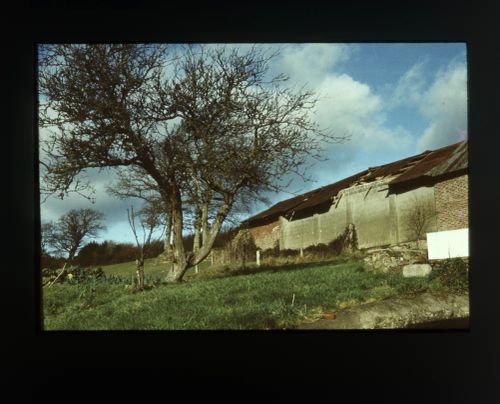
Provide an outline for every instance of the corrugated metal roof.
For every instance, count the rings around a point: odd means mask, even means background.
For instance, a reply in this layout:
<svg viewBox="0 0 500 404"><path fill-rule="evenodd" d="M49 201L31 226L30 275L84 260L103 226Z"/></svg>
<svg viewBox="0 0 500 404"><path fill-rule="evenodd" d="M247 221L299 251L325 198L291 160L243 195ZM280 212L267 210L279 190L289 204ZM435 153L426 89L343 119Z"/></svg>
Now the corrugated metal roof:
<svg viewBox="0 0 500 404"><path fill-rule="evenodd" d="M264 220L276 219L280 216L289 217L298 212L302 212L308 209L318 208L319 211L322 206L329 206L335 196L342 190L359 183L368 183L386 177L396 177L389 182L389 186L409 182L418 178L427 177L435 177L463 169L468 167L467 140L432 151L426 151L418 155L413 156L380 166L370 168L335 183L308 192L280 202L266 210L245 220L248 223Z"/></svg>
<svg viewBox="0 0 500 404"><path fill-rule="evenodd" d="M468 167L468 152L467 141L464 141L429 152L419 163L410 168L390 182L390 185L398 184L419 178L426 177L434 177L454 172Z"/></svg>
<svg viewBox="0 0 500 404"><path fill-rule="evenodd" d="M310 208L318 206L328 202L331 204L333 197L337 195L342 189L348 188L350 184L361 178L368 173L368 169L352 176L335 183L320 188L305 201L296 207L295 207L294 211L297 212Z"/></svg>

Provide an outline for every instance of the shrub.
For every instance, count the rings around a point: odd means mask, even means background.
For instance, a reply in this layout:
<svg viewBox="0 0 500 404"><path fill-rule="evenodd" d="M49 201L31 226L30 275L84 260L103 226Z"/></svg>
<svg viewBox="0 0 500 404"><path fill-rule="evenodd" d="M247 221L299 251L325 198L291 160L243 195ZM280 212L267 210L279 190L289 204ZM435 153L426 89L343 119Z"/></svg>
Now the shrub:
<svg viewBox="0 0 500 404"><path fill-rule="evenodd" d="M58 269L54 268L43 268L41 272L42 273L42 277L53 277L57 276L58 272Z"/></svg>
<svg viewBox="0 0 500 404"><path fill-rule="evenodd" d="M435 265L430 275L431 280L438 283L445 288L451 291L462 293L468 291L469 284L468 279L468 264L463 259L457 258L444 260Z"/></svg>
<svg viewBox="0 0 500 404"><path fill-rule="evenodd" d="M98 280L102 280L105 278L105 274L101 267L93 268L87 268L79 266L71 266L61 278L63 282L67 282L73 284L84 283L90 281Z"/></svg>

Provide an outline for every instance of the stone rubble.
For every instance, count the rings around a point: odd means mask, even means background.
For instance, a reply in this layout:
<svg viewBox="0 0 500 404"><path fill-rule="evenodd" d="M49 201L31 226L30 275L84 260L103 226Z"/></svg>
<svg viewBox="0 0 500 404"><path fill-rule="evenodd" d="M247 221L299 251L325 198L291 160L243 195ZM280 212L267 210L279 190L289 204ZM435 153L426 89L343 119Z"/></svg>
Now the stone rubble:
<svg viewBox="0 0 500 404"><path fill-rule="evenodd" d="M413 264L420 264L427 263L427 250L414 243L389 246L386 248L378 248L368 249L364 251L366 255L364 259L366 270L371 271L391 272L394 271L401 272L405 266Z"/></svg>

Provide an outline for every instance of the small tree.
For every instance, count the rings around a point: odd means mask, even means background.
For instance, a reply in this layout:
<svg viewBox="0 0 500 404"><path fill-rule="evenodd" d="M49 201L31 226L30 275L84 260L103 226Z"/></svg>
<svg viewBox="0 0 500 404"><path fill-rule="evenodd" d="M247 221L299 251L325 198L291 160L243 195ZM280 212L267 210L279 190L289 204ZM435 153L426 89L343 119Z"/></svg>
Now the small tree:
<svg viewBox="0 0 500 404"><path fill-rule="evenodd" d="M146 204L139 212L135 213L132 205L129 211L127 208L127 215L128 221L134 235L138 251L136 262L136 270L137 282L139 289L144 289L144 263L145 257L151 245L153 232L161 226L161 219L162 212L156 205ZM139 235L136 223L137 221L141 228L141 234Z"/></svg>
<svg viewBox="0 0 500 404"><path fill-rule="evenodd" d="M407 209L406 216L406 228L412 240L419 241L425 238L425 235L435 220L435 210L431 202L422 199L414 198L410 208Z"/></svg>
<svg viewBox="0 0 500 404"><path fill-rule="evenodd" d="M101 212L89 208L84 209L73 209L59 218L57 222L51 222L42 226L42 248L60 254L65 254L67 257L63 268L56 280L65 273L67 264L73 263L75 256L86 240L92 239L98 236L99 232L106 228L102 223L104 216Z"/></svg>

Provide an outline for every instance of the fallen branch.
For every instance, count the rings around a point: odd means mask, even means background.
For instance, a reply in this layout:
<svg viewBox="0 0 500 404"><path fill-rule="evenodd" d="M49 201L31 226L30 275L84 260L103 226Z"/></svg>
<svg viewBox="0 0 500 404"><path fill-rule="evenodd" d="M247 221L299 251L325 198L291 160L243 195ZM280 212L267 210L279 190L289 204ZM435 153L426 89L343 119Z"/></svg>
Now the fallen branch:
<svg viewBox="0 0 500 404"><path fill-rule="evenodd" d="M64 265L62 270L61 271L56 277L47 287L49 287L53 285L62 275L66 270L67 261Z"/></svg>

